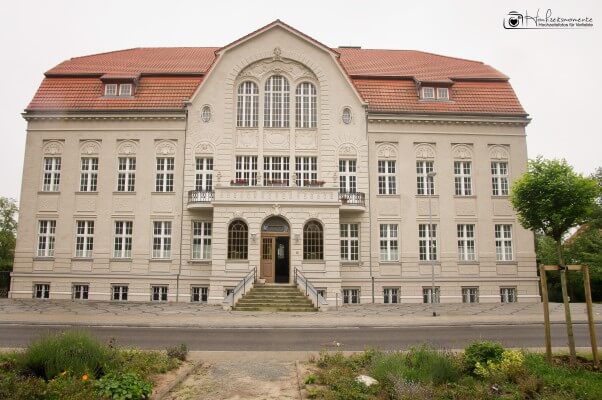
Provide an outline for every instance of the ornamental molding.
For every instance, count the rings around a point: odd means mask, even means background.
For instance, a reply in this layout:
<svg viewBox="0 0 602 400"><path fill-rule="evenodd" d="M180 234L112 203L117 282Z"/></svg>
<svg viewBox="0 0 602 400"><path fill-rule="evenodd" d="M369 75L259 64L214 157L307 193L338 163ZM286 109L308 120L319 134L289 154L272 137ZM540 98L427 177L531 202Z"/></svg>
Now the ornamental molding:
<svg viewBox="0 0 602 400"><path fill-rule="evenodd" d="M302 149L306 150L311 149L317 149L317 144L318 140L317 135L317 131L313 130L296 130L295 133L295 147L298 149Z"/></svg>
<svg viewBox="0 0 602 400"><path fill-rule="evenodd" d="M467 144L457 144L452 147L452 154L454 158L459 159L468 159L472 158L472 146Z"/></svg>
<svg viewBox="0 0 602 400"><path fill-rule="evenodd" d="M355 145L352 143L347 142L340 145L338 150L339 156L348 157L357 157L358 151Z"/></svg>
<svg viewBox="0 0 602 400"><path fill-rule="evenodd" d="M507 146L499 145L490 145L489 148L489 157L492 159L505 160L509 159L509 152Z"/></svg>
<svg viewBox="0 0 602 400"><path fill-rule="evenodd" d="M173 141L165 140L161 140L156 142L155 146L156 154L165 156L170 155L175 155L176 151L176 146L174 142Z"/></svg>
<svg viewBox="0 0 602 400"><path fill-rule="evenodd" d="M497 120L474 120L468 119L464 120L452 119L438 119L416 118L401 118L396 116L384 117L368 116L369 122L374 123L397 124L426 125L449 125L464 126L468 125L473 126L509 126L524 127L531 123L529 119Z"/></svg>
<svg viewBox="0 0 602 400"><path fill-rule="evenodd" d="M236 134L236 144L237 148L246 149L256 149L258 146L258 130L251 130L237 129Z"/></svg>
<svg viewBox="0 0 602 400"><path fill-rule="evenodd" d="M85 140L80 143L80 153L84 155L98 155L100 152L100 141L92 140Z"/></svg>
<svg viewBox="0 0 602 400"><path fill-rule="evenodd" d="M146 120L165 121L182 121L186 119L186 115L174 116L109 116L79 116L57 115L39 115L23 114L23 118L27 121L37 120L58 121L101 121L99 120L106 121L141 120L148 121Z"/></svg>
<svg viewBox="0 0 602 400"><path fill-rule="evenodd" d="M255 62L249 65L239 73L237 79L240 80L249 80L262 81L269 75L277 74L287 76L291 81L307 80L316 81L318 80L316 76L311 70L301 63L290 59L277 56L279 57L266 58Z"/></svg>
<svg viewBox="0 0 602 400"><path fill-rule="evenodd" d="M385 158L383 159L393 158L393 159L397 158L397 148L395 144L391 143L382 143L378 145L377 150L377 154L378 158Z"/></svg>
<svg viewBox="0 0 602 400"><path fill-rule="evenodd" d="M290 146L290 130L273 130L269 129L264 131L264 148L269 149L288 149Z"/></svg>
<svg viewBox="0 0 602 400"><path fill-rule="evenodd" d="M131 155L135 155L137 151L137 144L135 141L129 140L120 140L119 142L118 140L117 153L120 155L124 155L126 156Z"/></svg>
<svg viewBox="0 0 602 400"><path fill-rule="evenodd" d="M49 140L43 142L43 154L48 155L61 155L63 152L63 141L57 140Z"/></svg>
<svg viewBox="0 0 602 400"><path fill-rule="evenodd" d="M435 149L433 145L432 144L424 143L420 143L415 145L415 154L417 159L434 159L435 157Z"/></svg>
<svg viewBox="0 0 602 400"><path fill-rule="evenodd" d="M214 144L206 141L202 141L195 145L193 151L195 155L207 155L214 154L215 152L215 148Z"/></svg>

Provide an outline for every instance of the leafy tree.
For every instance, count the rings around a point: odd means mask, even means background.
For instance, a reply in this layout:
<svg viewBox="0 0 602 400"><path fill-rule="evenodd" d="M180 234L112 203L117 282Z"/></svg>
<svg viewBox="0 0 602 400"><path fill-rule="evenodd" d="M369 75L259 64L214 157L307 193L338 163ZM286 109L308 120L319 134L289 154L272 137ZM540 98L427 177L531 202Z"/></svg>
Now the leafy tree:
<svg viewBox="0 0 602 400"><path fill-rule="evenodd" d="M12 268L16 239L17 223L15 218L18 210L15 200L10 198L0 197L0 270L8 270Z"/></svg>

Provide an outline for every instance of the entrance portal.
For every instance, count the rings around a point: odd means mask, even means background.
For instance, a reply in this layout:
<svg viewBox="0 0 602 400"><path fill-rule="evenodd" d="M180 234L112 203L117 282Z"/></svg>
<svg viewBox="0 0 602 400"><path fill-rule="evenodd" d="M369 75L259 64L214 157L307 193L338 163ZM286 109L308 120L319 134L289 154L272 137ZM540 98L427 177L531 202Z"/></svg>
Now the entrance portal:
<svg viewBox="0 0 602 400"><path fill-rule="evenodd" d="M261 241L261 251L260 278L265 280L269 283L277 282L278 283L289 283L290 279L290 231L288 223L283 219L279 217L270 217L262 224Z"/></svg>

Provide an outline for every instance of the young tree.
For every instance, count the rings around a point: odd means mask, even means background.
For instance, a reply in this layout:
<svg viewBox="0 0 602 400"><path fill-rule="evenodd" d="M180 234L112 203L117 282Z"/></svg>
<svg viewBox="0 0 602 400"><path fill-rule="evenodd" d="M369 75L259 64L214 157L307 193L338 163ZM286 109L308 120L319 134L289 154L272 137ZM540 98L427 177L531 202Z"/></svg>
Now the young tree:
<svg viewBox="0 0 602 400"><path fill-rule="evenodd" d="M3 197L0 197L0 270L6 270L11 269L13 261L16 238L17 223L15 218L18 210L15 200Z"/></svg>
<svg viewBox="0 0 602 400"><path fill-rule="evenodd" d="M567 323L567 330L571 359L575 360L575 346L569 306L567 286L567 272L563 253L562 238L570 229L586 222L596 206L596 199L600 194L600 188L597 181L575 173L572 167L563 160L547 160L540 157L529 162L528 171L513 184L510 198L511 202L518 215L519 220L522 226L535 232L540 232L554 240L561 272L561 285Z"/></svg>

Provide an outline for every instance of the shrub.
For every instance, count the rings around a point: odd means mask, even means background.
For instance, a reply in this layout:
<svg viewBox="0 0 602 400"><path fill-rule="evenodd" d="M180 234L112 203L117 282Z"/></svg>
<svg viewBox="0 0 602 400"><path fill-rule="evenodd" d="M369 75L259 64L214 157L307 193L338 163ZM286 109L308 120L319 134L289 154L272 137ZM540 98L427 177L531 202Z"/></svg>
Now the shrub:
<svg viewBox="0 0 602 400"><path fill-rule="evenodd" d="M98 394L103 397L115 400L137 400L149 398L152 392L152 383L141 378L135 373L128 372L120 374L116 373L110 373L104 376L95 382L95 388Z"/></svg>
<svg viewBox="0 0 602 400"><path fill-rule="evenodd" d="M403 378L392 376L391 378L393 393L393 398L400 400L429 400L434 398L434 394L432 388L419 383L405 380Z"/></svg>
<svg viewBox="0 0 602 400"><path fill-rule="evenodd" d="M508 380L515 382L519 377L525 373L525 368L524 364L525 360L523 353L515 350L504 350L500 361L496 362L492 360L489 360L484 364L477 361L474 371L474 374L480 377L498 382L502 382Z"/></svg>
<svg viewBox="0 0 602 400"><path fill-rule="evenodd" d="M464 364L467 371L473 374L478 363L484 366L488 361L497 362L501 361L502 356L504 349L500 343L489 341L477 341L472 343L465 349L464 356Z"/></svg>
<svg viewBox="0 0 602 400"><path fill-rule="evenodd" d="M45 399L51 400L87 400L95 398L94 393L93 386L90 380L85 380L78 376L71 376L67 374L61 375L47 382L47 386Z"/></svg>
<svg viewBox="0 0 602 400"><path fill-rule="evenodd" d="M110 355L107 348L86 332L70 331L62 333L46 336L31 344L24 354L22 360L24 368L36 376L44 378L48 380L58 376L61 372L68 371L75 375L90 374L94 377L101 376L109 361Z"/></svg>
<svg viewBox="0 0 602 400"><path fill-rule="evenodd" d="M316 376L312 374L310 374L305 380L305 384L309 385L310 384L315 384L316 380Z"/></svg>
<svg viewBox="0 0 602 400"><path fill-rule="evenodd" d="M143 378L147 378L154 374L160 373L164 373L179 366L180 360L169 357L165 354L160 352L152 352L133 349L123 349L115 353L115 367L111 368L111 372L134 372Z"/></svg>
<svg viewBox="0 0 602 400"><path fill-rule="evenodd" d="M182 343L176 346L168 347L166 351L169 358L175 358L182 361L185 361L187 357L188 351L186 344Z"/></svg>

